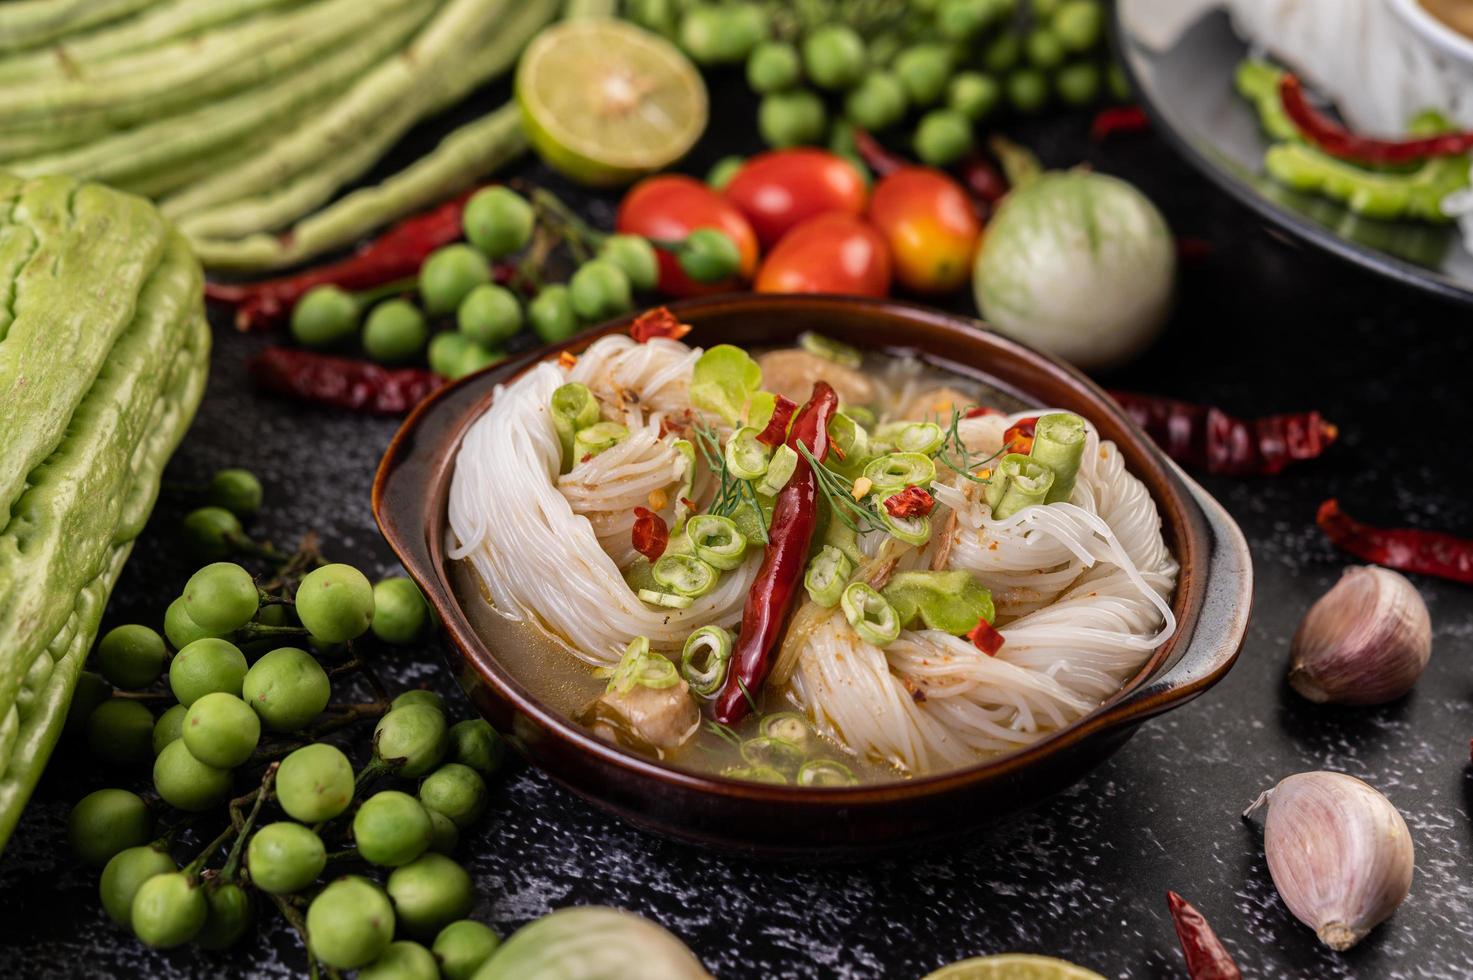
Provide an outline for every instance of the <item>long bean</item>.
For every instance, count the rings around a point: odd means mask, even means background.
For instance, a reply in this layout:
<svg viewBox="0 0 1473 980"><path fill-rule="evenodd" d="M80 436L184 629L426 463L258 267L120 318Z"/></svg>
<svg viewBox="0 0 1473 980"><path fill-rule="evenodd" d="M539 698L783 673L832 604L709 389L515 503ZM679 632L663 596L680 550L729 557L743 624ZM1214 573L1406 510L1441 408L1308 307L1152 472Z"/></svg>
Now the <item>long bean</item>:
<svg viewBox="0 0 1473 980"><path fill-rule="evenodd" d="M161 203L166 214L176 219L205 211L214 206L269 191L335 156L362 138L362 134L398 125L406 130L438 92L436 80L448 69L476 57L495 58L497 51L474 52L469 42L503 18L511 0L451 0L432 18L402 55L377 66L320 114L273 146L270 151L199 183ZM510 31L503 31L494 44L505 49ZM521 42L515 41L514 50L520 50Z"/></svg>
<svg viewBox="0 0 1473 980"><path fill-rule="evenodd" d="M432 3L436 0L328 0L189 41L182 57L165 60L164 68L144 72L134 71L100 85L98 79L51 84L0 88L0 124L43 119L60 126L97 121L125 125L200 104L272 78L333 49L407 3ZM132 59L119 59L108 71L123 71ZM158 52L145 52L140 58L160 57Z"/></svg>
<svg viewBox="0 0 1473 980"><path fill-rule="evenodd" d="M15 51L42 45L105 23L125 17L148 6L154 0L16 0L0 5L0 51Z"/></svg>
<svg viewBox="0 0 1473 980"><path fill-rule="evenodd" d="M185 37L279 7L300 5L303 0L169 0L128 19L101 27L88 33L68 37L50 47L20 54L0 61L0 84L87 76L89 67L109 59Z"/></svg>
<svg viewBox="0 0 1473 980"><path fill-rule="evenodd" d="M410 7L392 14L365 34L358 43L342 47L323 61L298 74L287 75L271 85L161 121L124 131L70 151L10 163L8 170L23 176L57 172L122 185L137 182L169 184L167 172L259 133L278 134L300 118L304 111L345 90L352 81L392 52L399 50L427 16L428 8Z"/></svg>

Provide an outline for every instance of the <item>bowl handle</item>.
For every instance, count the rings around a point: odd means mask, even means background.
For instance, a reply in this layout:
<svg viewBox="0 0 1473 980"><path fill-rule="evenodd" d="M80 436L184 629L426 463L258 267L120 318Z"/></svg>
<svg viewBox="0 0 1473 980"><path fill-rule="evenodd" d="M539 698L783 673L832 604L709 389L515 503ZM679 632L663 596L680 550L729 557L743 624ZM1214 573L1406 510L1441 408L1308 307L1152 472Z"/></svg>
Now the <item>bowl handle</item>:
<svg viewBox="0 0 1473 980"><path fill-rule="evenodd" d="M1173 463L1173 467L1201 510L1209 531L1208 588L1190 640L1164 670L1113 705L1110 714L1138 721L1196 697L1223 675L1238 657L1246 633L1253 595L1253 570L1249 548L1243 534L1221 505Z"/></svg>

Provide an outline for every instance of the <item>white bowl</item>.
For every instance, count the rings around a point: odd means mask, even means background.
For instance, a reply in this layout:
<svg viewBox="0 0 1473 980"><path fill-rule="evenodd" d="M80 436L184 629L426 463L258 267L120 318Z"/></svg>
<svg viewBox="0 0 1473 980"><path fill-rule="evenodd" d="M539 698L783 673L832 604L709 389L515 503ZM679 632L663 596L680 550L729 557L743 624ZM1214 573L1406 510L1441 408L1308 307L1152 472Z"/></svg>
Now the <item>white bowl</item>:
<svg viewBox="0 0 1473 980"><path fill-rule="evenodd" d="M1469 83L1473 85L1473 39L1451 27L1432 14L1417 0L1385 0L1403 24L1416 36L1435 50L1466 71Z"/></svg>

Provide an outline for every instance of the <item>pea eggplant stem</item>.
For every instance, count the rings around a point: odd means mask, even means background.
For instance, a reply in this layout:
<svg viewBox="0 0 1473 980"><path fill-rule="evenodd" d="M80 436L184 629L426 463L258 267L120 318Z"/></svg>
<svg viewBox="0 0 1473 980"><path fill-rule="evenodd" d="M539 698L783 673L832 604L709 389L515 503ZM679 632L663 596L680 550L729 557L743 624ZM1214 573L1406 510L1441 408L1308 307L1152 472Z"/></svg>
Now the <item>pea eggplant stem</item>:
<svg viewBox="0 0 1473 980"><path fill-rule="evenodd" d="M282 896L268 893L268 896L283 917L298 933L307 955L309 976L315 980L321 975L320 969L334 980L341 980L341 975L331 967L320 967L310 950L309 939L305 920L301 913Z"/></svg>
<svg viewBox="0 0 1473 980"><path fill-rule="evenodd" d="M191 877L197 877L213 853L237 832L235 827L231 825L226 827L216 838L207 844L188 866L182 869L185 875Z"/></svg>
<svg viewBox="0 0 1473 980"><path fill-rule="evenodd" d="M232 824L236 829L237 835L220 874L221 879L226 882L234 881L238 871L246 840L264 804L269 797L274 779L280 763L273 762L266 767L261 783L257 790L231 801L229 808ZM252 794L255 798L248 816L238 822L240 808Z"/></svg>

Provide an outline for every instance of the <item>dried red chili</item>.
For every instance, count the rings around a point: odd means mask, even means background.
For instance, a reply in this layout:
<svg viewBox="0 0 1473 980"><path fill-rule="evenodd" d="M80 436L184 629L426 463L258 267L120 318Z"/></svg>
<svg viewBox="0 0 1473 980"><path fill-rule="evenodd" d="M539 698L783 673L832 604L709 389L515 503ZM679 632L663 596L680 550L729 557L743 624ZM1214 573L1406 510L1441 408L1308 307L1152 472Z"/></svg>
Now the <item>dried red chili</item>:
<svg viewBox="0 0 1473 980"><path fill-rule="evenodd" d="M1156 396L1117 391L1110 393L1171 459L1210 474L1241 476L1277 474L1292 462L1317 458L1338 438L1338 429L1315 411L1275 415L1248 420L1237 418L1212 407Z"/></svg>
<svg viewBox="0 0 1473 980"><path fill-rule="evenodd" d="M1473 539L1463 538L1446 533L1412 528L1379 528L1358 521L1344 513L1336 499L1330 499L1320 505L1315 521L1331 542L1339 548L1366 561L1390 568L1443 578L1473 585Z"/></svg>
<svg viewBox="0 0 1473 980"><path fill-rule="evenodd" d="M1214 249L1212 243L1204 239L1184 236L1175 239L1177 259L1186 265L1199 265L1205 262L1211 255Z"/></svg>
<svg viewBox="0 0 1473 980"><path fill-rule="evenodd" d="M1241 973L1229 952L1198 910L1174 891L1167 891L1168 904L1177 935L1184 955L1190 980L1241 980Z"/></svg>
<svg viewBox="0 0 1473 980"><path fill-rule="evenodd" d="M853 131L855 149L861 159L877 177L882 177L898 169L912 165L905 158L886 149L866 130L856 127Z"/></svg>
<svg viewBox="0 0 1473 980"><path fill-rule="evenodd" d="M963 418L967 419L1004 414L1001 410L987 406L975 406L966 410L963 414Z"/></svg>
<svg viewBox="0 0 1473 980"><path fill-rule="evenodd" d="M298 300L313 287L330 284L352 291L367 289L415 276L428 253L462 238L462 211L473 190L431 210L408 218L362 246L349 258L289 276L246 284L206 283L205 294L210 301L235 308L235 325L242 331L262 330L284 323Z"/></svg>
<svg viewBox="0 0 1473 980"><path fill-rule="evenodd" d="M654 338L661 337L679 340L693 329L689 324L682 323L667 307L662 306L647 311L636 318L629 331L630 337L638 343L645 343Z"/></svg>
<svg viewBox="0 0 1473 980"><path fill-rule="evenodd" d="M795 402L781 395L776 395L773 413L765 427L756 437L758 441L766 445L775 447L783 443L787 434L789 425L798 407Z"/></svg>
<svg viewBox="0 0 1473 980"><path fill-rule="evenodd" d="M1099 111L1092 120L1090 128L1090 137L1092 141L1099 142L1115 135L1128 134L1136 134L1148 131L1151 126L1150 119L1139 105L1126 105L1105 108Z"/></svg>
<svg viewBox="0 0 1473 980"><path fill-rule="evenodd" d="M1005 637L986 620L982 618L973 630L967 634L968 639L980 650L989 656L994 656L1005 645Z"/></svg>
<svg viewBox="0 0 1473 980"><path fill-rule="evenodd" d="M1415 163L1432 157L1455 156L1473 151L1473 131L1451 132L1429 137L1400 140L1387 140L1355 134L1311 105L1305 95L1302 84L1296 75L1286 71L1280 81L1279 96L1286 115L1309 141L1328 154L1339 158L1367 164L1385 165Z"/></svg>
<svg viewBox="0 0 1473 980"><path fill-rule="evenodd" d="M444 382L438 375L418 368L386 368L370 362L321 354L296 348L269 347L248 362L248 369L261 385L272 391L305 401L371 414L394 415L406 413Z"/></svg>
<svg viewBox="0 0 1473 980"><path fill-rule="evenodd" d="M1027 455L1031 452L1038 419L1035 416L1019 420L1006 430L1003 440L1008 452Z"/></svg>
<svg viewBox="0 0 1473 980"><path fill-rule="evenodd" d="M929 515L935 507L936 501L928 491L918 486L911 486L884 499L883 506L891 516L898 519L906 519Z"/></svg>
<svg viewBox="0 0 1473 980"><path fill-rule="evenodd" d="M768 533L769 543L745 603L738 640L731 656L728 679L714 702L714 717L723 724L734 724L748 714L748 695L755 695L771 667L771 656L801 585L818 516L818 480L807 460L800 452L795 471L776 498ZM814 384L811 397L796 416L786 443L796 451L801 443L820 463L826 459L829 448L828 424L837 410L838 398L832 387L822 380Z"/></svg>
<svg viewBox="0 0 1473 980"><path fill-rule="evenodd" d="M669 528L664 519L645 507L634 507L635 520L631 534L632 546L637 552L653 563L663 555L669 543Z"/></svg>

